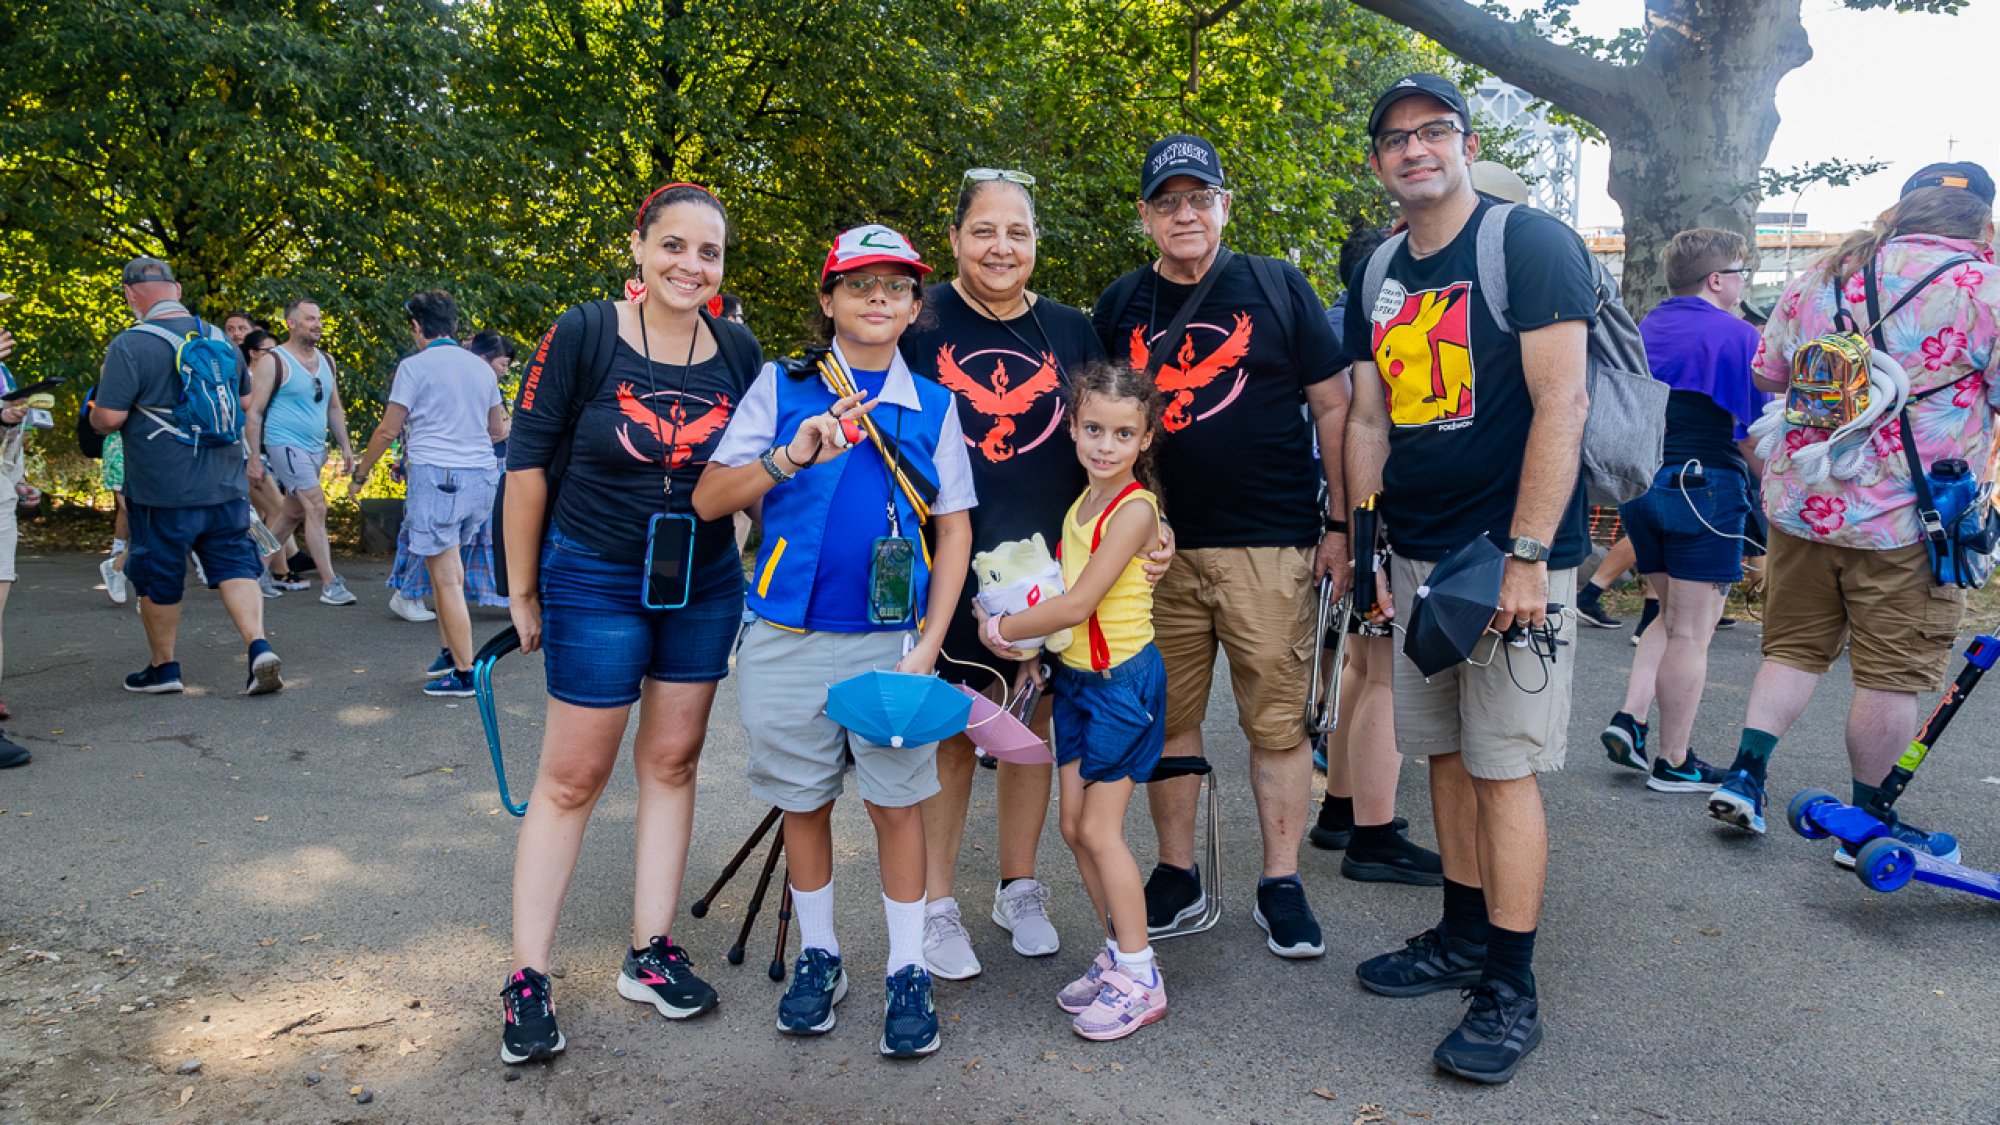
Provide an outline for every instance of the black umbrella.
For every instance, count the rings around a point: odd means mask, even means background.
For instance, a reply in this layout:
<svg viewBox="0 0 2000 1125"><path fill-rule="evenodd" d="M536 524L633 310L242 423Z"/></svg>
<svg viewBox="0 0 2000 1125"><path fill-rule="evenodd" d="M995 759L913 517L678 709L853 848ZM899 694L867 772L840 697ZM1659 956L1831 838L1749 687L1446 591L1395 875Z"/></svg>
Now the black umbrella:
<svg viewBox="0 0 2000 1125"><path fill-rule="evenodd" d="M1487 538L1482 535L1451 554L1434 568L1425 584L1418 587L1405 635L1404 652L1427 678L1464 662L1483 636L1498 609L1506 556Z"/></svg>

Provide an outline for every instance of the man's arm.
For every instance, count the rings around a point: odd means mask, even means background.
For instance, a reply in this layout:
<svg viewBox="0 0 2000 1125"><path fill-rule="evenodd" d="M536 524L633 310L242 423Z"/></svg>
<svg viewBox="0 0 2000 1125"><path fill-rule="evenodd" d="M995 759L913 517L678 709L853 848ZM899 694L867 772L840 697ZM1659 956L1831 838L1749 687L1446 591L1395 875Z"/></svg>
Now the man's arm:
<svg viewBox="0 0 2000 1125"><path fill-rule="evenodd" d="M1348 422L1351 395L1343 378L1335 377L1309 385L1306 389L1306 396L1320 446L1322 469L1328 492L1327 515L1345 524L1350 515L1344 479L1343 457L1344 435ZM1346 532L1330 531L1321 537L1315 562L1315 577L1331 574L1335 599L1344 594L1353 579L1346 563L1351 560Z"/></svg>
<svg viewBox="0 0 2000 1125"><path fill-rule="evenodd" d="M1510 535L1531 537L1547 544L1553 543L1574 491L1580 463L1582 437L1589 404L1586 381L1588 322L1570 319L1519 334L1523 371L1535 414L1529 429ZM1517 622L1540 626L1546 616L1548 576L1547 562L1531 564L1509 557L1494 627L1503 631Z"/></svg>
<svg viewBox="0 0 2000 1125"><path fill-rule="evenodd" d="M336 378L331 387L329 410L329 426L340 450L343 461L350 471L355 460L355 456L344 408L344 403L341 397Z"/></svg>
<svg viewBox="0 0 2000 1125"><path fill-rule="evenodd" d="M350 495L357 495L376 463L393 440L402 433L408 416L407 407L391 401L385 408L382 419L374 431L360 460L351 471L350 484Z"/></svg>

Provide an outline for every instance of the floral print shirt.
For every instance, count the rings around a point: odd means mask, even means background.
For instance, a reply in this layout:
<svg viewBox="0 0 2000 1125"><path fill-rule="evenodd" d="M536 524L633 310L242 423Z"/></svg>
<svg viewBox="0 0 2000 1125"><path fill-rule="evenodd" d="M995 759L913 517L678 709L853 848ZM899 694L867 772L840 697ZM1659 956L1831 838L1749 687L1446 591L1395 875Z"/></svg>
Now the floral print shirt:
<svg viewBox="0 0 2000 1125"><path fill-rule="evenodd" d="M1911 376L1911 396L1950 384L1907 410L1922 463L1928 467L1945 458L1963 458L1982 480L1989 479L1995 410L2000 408L2000 271L1987 248L1970 240L1911 234L1884 242L1877 259L1878 303L1887 309L1914 284L1953 256L1978 258L1946 272L1890 318L1881 330L1890 353ZM1795 537L1849 548L1887 550L1915 544L1922 539L1899 423L1889 416L1873 434L1875 456L1857 479L1802 483L1790 457L1799 449L1826 439L1827 431L1788 428L1784 450L1768 462L1763 478L1763 506L1773 526ZM1811 271L1787 288L1772 313L1755 363L1759 377L1769 383L1787 383L1794 349L1834 329L1834 291L1820 271ZM1866 297L1860 272L1843 280L1841 299L1859 324L1867 326Z"/></svg>

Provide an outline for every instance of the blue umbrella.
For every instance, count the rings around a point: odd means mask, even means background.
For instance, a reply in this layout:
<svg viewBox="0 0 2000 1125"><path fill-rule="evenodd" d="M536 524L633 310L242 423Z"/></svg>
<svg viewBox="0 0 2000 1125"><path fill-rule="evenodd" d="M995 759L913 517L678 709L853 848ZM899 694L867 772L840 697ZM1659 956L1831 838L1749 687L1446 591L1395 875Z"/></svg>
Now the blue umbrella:
<svg viewBox="0 0 2000 1125"><path fill-rule="evenodd" d="M475 694L503 805L512 816L524 817L527 805L525 801L517 803L512 800L502 754L498 713L491 679L494 666L500 658L520 648L517 630L511 624L486 643L474 657L473 667Z"/></svg>
<svg viewBox="0 0 2000 1125"><path fill-rule="evenodd" d="M829 686L825 713L867 742L890 747L921 746L965 731L972 701L937 677L887 671L871 670Z"/></svg>

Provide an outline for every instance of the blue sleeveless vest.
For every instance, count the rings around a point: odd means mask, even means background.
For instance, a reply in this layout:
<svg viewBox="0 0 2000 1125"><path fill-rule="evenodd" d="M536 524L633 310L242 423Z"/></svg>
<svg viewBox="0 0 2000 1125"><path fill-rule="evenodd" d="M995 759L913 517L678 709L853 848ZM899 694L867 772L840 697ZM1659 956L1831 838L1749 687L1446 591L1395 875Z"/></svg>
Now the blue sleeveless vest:
<svg viewBox="0 0 2000 1125"><path fill-rule="evenodd" d="M882 451L870 440L827 467L811 467L767 493L763 501L763 538L747 599L747 606L768 622L790 629L804 630L833 498L844 473L864 458L882 459ZM900 433L899 446L906 469L937 481L936 450L945 418L956 408L950 391L929 380L914 377L899 353L891 366L887 385L870 417L884 434ZM795 380L779 371L771 371L779 410L774 432L781 443L809 417L826 412L838 398L820 377ZM919 540L913 587L916 618L909 627L919 628L927 605L930 570L929 548L916 515L901 491L892 488L902 535ZM886 535L886 526L863 529L841 528L836 534ZM909 396L898 394L899 382L911 387L917 409L908 407ZM868 591L860 588L851 592L857 607L866 601Z"/></svg>

